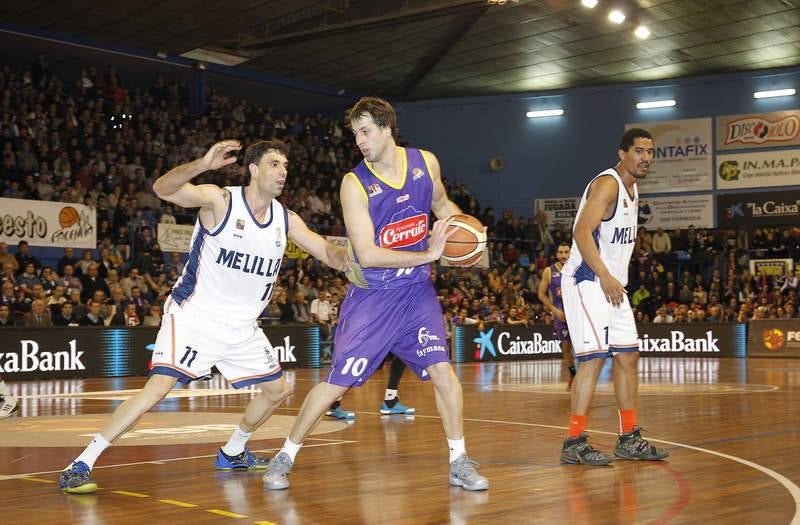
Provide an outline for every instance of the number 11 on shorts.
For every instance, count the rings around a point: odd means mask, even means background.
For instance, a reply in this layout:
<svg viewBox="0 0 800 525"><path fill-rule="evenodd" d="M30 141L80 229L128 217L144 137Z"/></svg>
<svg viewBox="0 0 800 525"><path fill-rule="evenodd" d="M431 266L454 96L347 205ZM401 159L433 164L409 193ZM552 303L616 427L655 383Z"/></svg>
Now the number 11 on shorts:
<svg viewBox="0 0 800 525"><path fill-rule="evenodd" d="M193 362L197 355L197 351L192 349L188 346L186 346L186 351L180 361L182 365L185 363L187 367L191 367ZM188 362L186 362L187 360L188 358Z"/></svg>

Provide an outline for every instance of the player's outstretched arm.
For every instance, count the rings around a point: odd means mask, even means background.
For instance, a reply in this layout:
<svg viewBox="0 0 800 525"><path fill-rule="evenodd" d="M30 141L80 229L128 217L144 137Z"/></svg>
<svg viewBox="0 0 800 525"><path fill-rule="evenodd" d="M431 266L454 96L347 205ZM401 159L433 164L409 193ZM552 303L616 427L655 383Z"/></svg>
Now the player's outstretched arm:
<svg viewBox="0 0 800 525"><path fill-rule="evenodd" d="M598 177L591 185L588 199L575 225L573 235L579 251L583 259L597 276L608 301L619 307L626 292L621 283L611 275L601 257L592 234L599 226L607 211L613 208L618 196L618 183L611 175Z"/></svg>
<svg viewBox="0 0 800 525"><path fill-rule="evenodd" d="M350 267L348 254L345 247L335 245L320 235L310 229L299 215L289 210L288 214L289 226L288 235L297 245L325 264L340 271L347 271Z"/></svg>
<svg viewBox="0 0 800 525"><path fill-rule="evenodd" d="M435 216L439 219L446 219L453 215L457 215L462 213L459 207L452 201L448 197L444 186L441 179L441 169L437 157L431 152L423 150L421 151L431 172L431 176L433 183L432 210Z"/></svg>
<svg viewBox="0 0 800 525"><path fill-rule="evenodd" d="M241 144L233 139L214 144L204 156L193 161L177 166L156 180L153 186L154 191L159 198L186 208L206 208L213 211L216 223L223 218L228 206L225 190L213 184L196 185L189 183L191 179L206 171L218 169L236 161L236 155L227 156L241 149ZM200 217L206 225L205 217Z"/></svg>
<svg viewBox="0 0 800 525"><path fill-rule="evenodd" d="M428 264L439 259L443 251L446 240L457 230L454 228L447 232L448 220L440 220L435 223L432 229L427 250L418 252L381 248L374 243L374 227L368 209L367 196L358 180L352 175L348 174L342 181L341 190L341 200L345 224L350 241L360 264L363 267L404 268Z"/></svg>

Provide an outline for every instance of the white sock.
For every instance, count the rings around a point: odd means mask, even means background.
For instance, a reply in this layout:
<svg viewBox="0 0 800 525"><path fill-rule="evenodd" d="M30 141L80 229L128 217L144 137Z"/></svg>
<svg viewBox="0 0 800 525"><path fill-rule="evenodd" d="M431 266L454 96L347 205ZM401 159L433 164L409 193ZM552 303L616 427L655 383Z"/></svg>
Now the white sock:
<svg viewBox="0 0 800 525"><path fill-rule="evenodd" d="M81 454L73 462L83 461L90 469L92 469L96 461L106 448L112 445L98 433Z"/></svg>
<svg viewBox="0 0 800 525"><path fill-rule="evenodd" d="M0 380L0 394L5 394L10 393L7 389L6 385L5 385L4 381Z"/></svg>
<svg viewBox="0 0 800 525"><path fill-rule="evenodd" d="M465 446L465 439L463 438L456 440L447 439L449 448L450 458L449 460L451 463L457 459L461 455L466 453Z"/></svg>
<svg viewBox="0 0 800 525"><path fill-rule="evenodd" d="M385 392L385 396L384 401L389 401L393 400L398 397L398 390L386 389Z"/></svg>
<svg viewBox="0 0 800 525"><path fill-rule="evenodd" d="M237 424L237 426L227 443L222 447L222 451L229 456L235 456L241 454L244 450L245 445L248 439L251 437L252 433L244 432Z"/></svg>
<svg viewBox="0 0 800 525"><path fill-rule="evenodd" d="M302 444L296 444L292 442L289 438L287 438L280 452L285 452L290 458L293 463L297 454L302 446Z"/></svg>

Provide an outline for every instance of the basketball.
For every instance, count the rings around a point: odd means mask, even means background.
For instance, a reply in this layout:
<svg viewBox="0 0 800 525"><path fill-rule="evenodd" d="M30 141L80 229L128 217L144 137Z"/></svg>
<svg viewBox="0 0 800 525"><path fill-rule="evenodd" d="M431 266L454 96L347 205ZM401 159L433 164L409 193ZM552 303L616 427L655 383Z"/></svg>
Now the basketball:
<svg viewBox="0 0 800 525"><path fill-rule="evenodd" d="M472 266L479 260L486 246L487 235L481 222L474 217L464 214L451 216L452 221L448 230L456 229L455 233L450 236L445 246L442 257L455 266L466 267Z"/></svg>
<svg viewBox="0 0 800 525"><path fill-rule="evenodd" d="M70 206L65 206L59 213L59 222L62 228L67 228L71 226L80 222L80 217L76 209Z"/></svg>

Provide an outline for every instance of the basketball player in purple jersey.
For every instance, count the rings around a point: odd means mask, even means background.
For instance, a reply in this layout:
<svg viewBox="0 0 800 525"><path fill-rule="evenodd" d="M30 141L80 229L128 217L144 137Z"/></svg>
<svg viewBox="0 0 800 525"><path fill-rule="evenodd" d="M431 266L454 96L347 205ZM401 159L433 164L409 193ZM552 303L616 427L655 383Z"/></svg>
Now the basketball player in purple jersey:
<svg viewBox="0 0 800 525"><path fill-rule="evenodd" d="M305 400L291 432L282 449L270 462L264 481L266 489L276 490L288 488L288 477L303 441L331 403L340 398L349 388L362 385L382 363L390 351L422 379L433 381L437 408L441 417L450 450L449 484L469 490L488 490L488 480L477 472L477 464L466 455L462 416L462 389L449 361L443 316L430 275L430 263L439 260L449 235L447 218L462 212L447 196L441 180L439 162L432 153L418 149L398 147L395 142L397 131L395 111L387 101L376 98L361 98L349 112L347 120L365 159L343 178L341 189L341 200L346 228L355 258L348 276L352 284L342 305L335 340L332 364L326 380L312 389ZM439 220L429 229L429 215L431 210Z"/></svg>
<svg viewBox="0 0 800 525"><path fill-rule="evenodd" d="M562 351L562 362L569 374L567 386L567 391L570 391L575 374L574 359L570 337L563 306L561 287L561 271L570 254L570 244L563 242L558 246L556 254L557 262L544 269L538 290L538 296L540 300L553 314L553 335L559 340Z"/></svg>

